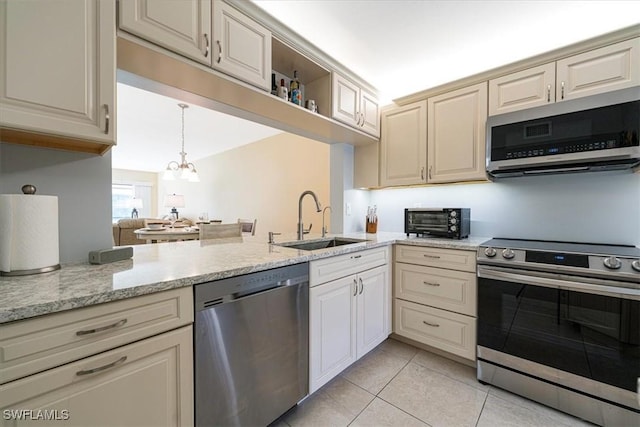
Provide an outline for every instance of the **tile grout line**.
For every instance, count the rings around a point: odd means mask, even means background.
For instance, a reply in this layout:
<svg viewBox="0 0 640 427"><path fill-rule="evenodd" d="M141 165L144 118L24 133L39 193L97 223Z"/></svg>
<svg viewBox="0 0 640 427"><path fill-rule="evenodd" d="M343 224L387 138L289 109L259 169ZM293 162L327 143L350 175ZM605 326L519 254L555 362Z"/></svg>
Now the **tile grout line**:
<svg viewBox="0 0 640 427"><path fill-rule="evenodd" d="M478 417L475 423L475 427L478 427L478 424L482 416L482 414L485 408L489 394L488 391L487 392L484 399L482 407L478 415Z"/></svg>
<svg viewBox="0 0 640 427"><path fill-rule="evenodd" d="M392 403L387 401L383 398L378 396L375 397L378 398L383 401L395 408L415 419L421 422L430 427L432 427L433 426L415 415L412 414L396 406Z"/></svg>

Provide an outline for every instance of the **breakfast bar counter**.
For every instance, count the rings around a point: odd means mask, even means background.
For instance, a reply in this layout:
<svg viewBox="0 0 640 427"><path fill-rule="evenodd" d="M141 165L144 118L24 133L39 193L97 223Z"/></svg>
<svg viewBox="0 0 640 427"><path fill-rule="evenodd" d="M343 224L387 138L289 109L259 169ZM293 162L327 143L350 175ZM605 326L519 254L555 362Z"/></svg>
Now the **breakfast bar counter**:
<svg viewBox="0 0 640 427"><path fill-rule="evenodd" d="M399 243L403 244L466 250L475 250L487 237L475 237L459 240L408 237L402 233L380 233L374 234L362 233L339 235L344 237L366 239L365 242L311 251L301 250L265 243L263 238L253 237L207 240L201 241L197 240L133 246L134 254L132 259L101 265L92 265L87 262L64 264L60 270L48 273L17 277L0 277L0 324L47 314L104 303L254 272ZM295 240L294 235L279 236L278 243ZM312 237L307 235L305 240L319 239L319 235Z"/></svg>

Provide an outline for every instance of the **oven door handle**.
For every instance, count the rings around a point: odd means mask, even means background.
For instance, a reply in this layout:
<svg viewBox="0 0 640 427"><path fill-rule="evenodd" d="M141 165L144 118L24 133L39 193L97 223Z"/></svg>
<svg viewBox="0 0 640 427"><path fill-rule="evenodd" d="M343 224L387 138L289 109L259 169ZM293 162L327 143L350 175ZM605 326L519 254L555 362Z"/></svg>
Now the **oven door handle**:
<svg viewBox="0 0 640 427"><path fill-rule="evenodd" d="M543 277L528 272L525 274L509 272L489 267L478 267L478 278L482 278L516 283L521 284L569 290L627 299L640 300L640 289L627 288L613 285L611 285L611 281L607 281L595 279L585 279L585 281L573 281L547 277ZM587 283L586 280L593 281L593 283Z"/></svg>

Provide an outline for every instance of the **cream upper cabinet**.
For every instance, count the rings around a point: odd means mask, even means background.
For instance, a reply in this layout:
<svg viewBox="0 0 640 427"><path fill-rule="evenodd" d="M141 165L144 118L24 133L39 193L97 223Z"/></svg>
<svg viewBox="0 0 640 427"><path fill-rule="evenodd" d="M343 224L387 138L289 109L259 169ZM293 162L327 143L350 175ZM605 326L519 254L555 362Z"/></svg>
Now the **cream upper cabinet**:
<svg viewBox="0 0 640 427"><path fill-rule="evenodd" d="M124 30L181 55L205 64L211 64L211 0L125 0L119 2L119 27Z"/></svg>
<svg viewBox="0 0 640 427"><path fill-rule="evenodd" d="M561 59L556 61L489 80L489 115L495 115L577 98L640 85L640 38L629 40Z"/></svg>
<svg viewBox="0 0 640 427"><path fill-rule="evenodd" d="M562 101L640 85L640 37L630 40L590 51L557 61L557 76L556 101Z"/></svg>
<svg viewBox="0 0 640 427"><path fill-rule="evenodd" d="M214 50L213 67L247 82L269 91L271 90L271 32L267 29L227 4L218 0L213 3L213 38Z"/></svg>
<svg viewBox="0 0 640 427"><path fill-rule="evenodd" d="M485 170L485 127L487 116L487 82L445 93L428 99L428 134L427 141L428 183L439 183L478 180L486 179Z"/></svg>
<svg viewBox="0 0 640 427"><path fill-rule="evenodd" d="M555 102L555 61L544 65L528 69L494 79L489 80L489 116L548 104Z"/></svg>
<svg viewBox="0 0 640 427"><path fill-rule="evenodd" d="M120 2L120 20L119 25L121 29L176 53L214 68L239 79L268 91L271 87L271 32L267 29L221 0L128 0Z"/></svg>
<svg viewBox="0 0 640 427"><path fill-rule="evenodd" d="M372 94L361 88L353 82L334 72L332 75L332 91L333 95L332 110L332 117L337 120L359 129L376 137L380 136L380 118L379 105L376 97Z"/></svg>
<svg viewBox="0 0 640 427"><path fill-rule="evenodd" d="M97 142L106 149L116 141L115 116L115 75L116 69L115 38L116 20L115 1L84 0L34 1L7 0L0 2L0 57L3 64L0 68L0 124L4 131L8 129Z"/></svg>
<svg viewBox="0 0 640 427"><path fill-rule="evenodd" d="M421 184L426 182L427 142L427 101L420 101L405 106L386 109L381 116L380 169L380 185L385 186Z"/></svg>

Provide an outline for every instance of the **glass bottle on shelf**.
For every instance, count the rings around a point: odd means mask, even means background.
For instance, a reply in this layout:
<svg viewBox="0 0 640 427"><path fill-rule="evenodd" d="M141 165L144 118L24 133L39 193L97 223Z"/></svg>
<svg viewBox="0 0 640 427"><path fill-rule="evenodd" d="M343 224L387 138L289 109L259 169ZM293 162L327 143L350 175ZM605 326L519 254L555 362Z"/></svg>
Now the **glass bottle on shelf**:
<svg viewBox="0 0 640 427"><path fill-rule="evenodd" d="M291 97L291 101L295 104L302 106L302 99L299 81L298 82L297 72L298 71L294 70L294 77L290 84Z"/></svg>
<svg viewBox="0 0 640 427"><path fill-rule="evenodd" d="M288 99L288 92L284 79L281 79L280 86L278 89L278 96L286 100Z"/></svg>
<svg viewBox="0 0 640 427"><path fill-rule="evenodd" d="M277 96L278 96L278 87L276 81L276 77L275 73L272 73L271 86L271 94Z"/></svg>

